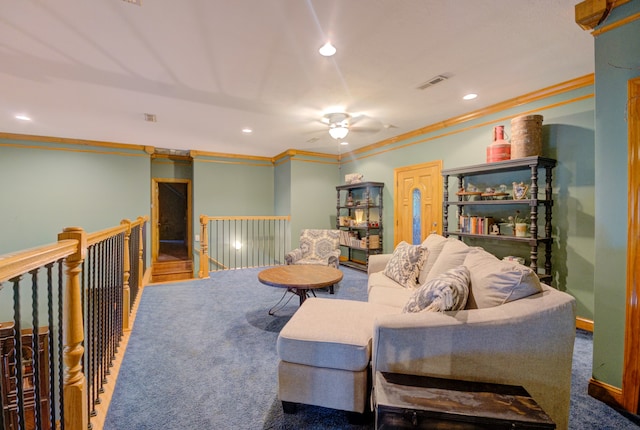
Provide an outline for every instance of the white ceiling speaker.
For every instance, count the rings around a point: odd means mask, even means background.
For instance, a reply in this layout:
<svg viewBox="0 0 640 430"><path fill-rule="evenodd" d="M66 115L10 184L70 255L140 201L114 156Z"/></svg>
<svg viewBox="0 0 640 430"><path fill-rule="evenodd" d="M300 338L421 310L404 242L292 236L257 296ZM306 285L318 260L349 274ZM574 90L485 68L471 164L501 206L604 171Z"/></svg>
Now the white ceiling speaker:
<svg viewBox="0 0 640 430"><path fill-rule="evenodd" d="M349 123L350 115L343 113L331 113L324 115L322 122L323 121L329 125L329 133L331 137L337 140L340 140L345 138L349 132Z"/></svg>

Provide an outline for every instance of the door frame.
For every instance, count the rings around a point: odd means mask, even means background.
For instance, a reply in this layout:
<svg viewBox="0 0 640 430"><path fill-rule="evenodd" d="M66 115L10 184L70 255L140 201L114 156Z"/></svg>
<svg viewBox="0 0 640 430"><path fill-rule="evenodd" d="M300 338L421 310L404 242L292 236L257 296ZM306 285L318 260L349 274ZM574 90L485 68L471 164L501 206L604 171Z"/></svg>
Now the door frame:
<svg viewBox="0 0 640 430"><path fill-rule="evenodd" d="M152 232L152 263L154 264L158 261L159 243L159 183L182 183L187 184L187 212L186 216L187 220L187 238L186 242L188 255L188 260L193 260L193 244L192 239L193 235L192 222L192 181L188 179L162 178L152 178L152 216L151 220Z"/></svg>
<svg viewBox="0 0 640 430"><path fill-rule="evenodd" d="M394 169L394 221L395 219L394 228L394 247L397 245L399 232L398 233L397 224L400 214L400 208L398 196L398 179L399 173L426 168L436 167L438 171L437 195L434 197L438 199L437 207L439 208L438 212L440 221L438 226L437 231L442 232L442 215L443 193L443 181L441 173L443 165L443 160L434 160L428 162L407 166L400 167Z"/></svg>
<svg viewBox="0 0 640 430"><path fill-rule="evenodd" d="M637 249L640 245L640 197L638 193L640 187L640 78L635 78L628 81L628 187L627 191L628 211L626 283L626 312L622 391L622 403L624 408L631 413L637 414L640 407L640 310L638 300L640 293L640 253Z"/></svg>

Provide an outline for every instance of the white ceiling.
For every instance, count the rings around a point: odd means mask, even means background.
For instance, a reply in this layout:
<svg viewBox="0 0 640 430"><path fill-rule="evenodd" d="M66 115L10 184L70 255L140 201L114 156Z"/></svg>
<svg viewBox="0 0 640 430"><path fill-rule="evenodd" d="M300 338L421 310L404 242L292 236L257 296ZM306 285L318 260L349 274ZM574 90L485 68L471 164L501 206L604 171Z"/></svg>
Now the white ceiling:
<svg viewBox="0 0 640 430"><path fill-rule="evenodd" d="M108 141L176 149L188 149L272 157L288 149L335 153L346 150L329 137L321 116L334 106L360 117L354 128L364 129L347 136L351 150L595 71L592 36L574 23L574 0L142 0L142 7L119 0L25 0L0 3L0 132ZM339 50L331 59L320 56L317 50L329 38ZM425 90L416 88L441 73L450 79ZM473 91L480 96L474 101L462 101L462 95ZM14 118L14 114L26 113L34 119L27 123ZM156 114L157 122L144 122L144 113ZM245 126L255 130L250 136L240 132Z"/></svg>

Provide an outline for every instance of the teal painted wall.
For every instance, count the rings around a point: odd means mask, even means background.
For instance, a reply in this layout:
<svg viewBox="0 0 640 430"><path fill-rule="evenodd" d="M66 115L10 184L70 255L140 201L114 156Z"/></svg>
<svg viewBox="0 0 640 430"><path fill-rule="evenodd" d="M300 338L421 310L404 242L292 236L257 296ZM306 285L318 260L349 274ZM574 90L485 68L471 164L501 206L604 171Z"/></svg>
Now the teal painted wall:
<svg viewBox="0 0 640 430"><path fill-rule="evenodd" d="M57 236L65 227L79 226L89 233L116 226L125 218L133 220L140 216L149 215L150 201L149 184L150 166L149 155L141 151L85 146L41 143L0 139L0 199L3 203L0 213L0 255L56 242ZM13 319L12 300L12 288L5 284L5 288L0 288L0 322ZM24 296L25 281L22 285L23 295L22 305L23 327L30 327L31 304L30 295ZM40 298L40 308L43 316L46 301Z"/></svg>
<svg viewBox="0 0 640 430"><path fill-rule="evenodd" d="M142 215L150 215L150 193L149 188L150 166L149 156L142 151L102 148L86 146L46 144L35 142L0 140L0 199L3 203L0 219L0 254L55 242L60 231L67 226L81 226L89 233L118 225L123 218L133 219Z"/></svg>
<svg viewBox="0 0 640 430"><path fill-rule="evenodd" d="M596 149L595 153L596 171L595 179L596 187L595 227L596 249L595 286L595 317L593 367L594 378L617 387L622 385L625 324L626 276L628 165L627 85L629 80L640 76L640 20L636 20L595 36L596 85ZM614 9L604 24L609 25L625 17L640 13L640 1L634 1Z"/></svg>
<svg viewBox="0 0 640 430"><path fill-rule="evenodd" d="M193 163L193 200L194 234L200 234L200 215L213 216L270 216L275 214L274 189L274 169L271 160L236 159L232 161L228 158L198 156ZM197 275L199 264L198 250L201 244L193 239L194 253L194 270Z"/></svg>
<svg viewBox="0 0 640 430"><path fill-rule="evenodd" d="M193 177L193 171L192 162L185 160L175 160L163 158L156 158L151 160L151 175L153 178L170 179L186 179L191 180Z"/></svg>
<svg viewBox="0 0 640 430"><path fill-rule="evenodd" d="M454 126L398 142L380 149L358 154L349 154L346 158L341 173L362 173L367 181L385 182L384 203L384 250L390 253L393 249L394 169L435 160L442 160L444 169L486 162L486 146L491 143L494 125L505 125L506 132L510 135L510 119L518 115L536 113L543 115L543 155L559 160L553 178L555 205L553 211L554 235L556 239L553 248L554 286L575 296L578 302L578 316L593 320L594 297L593 292L593 277L595 262L594 239L594 167L594 135L594 110L593 85L575 90L486 116ZM496 178L496 183L511 182L510 177ZM485 241L476 245L492 247ZM509 253L509 249L501 249L502 254Z"/></svg>
<svg viewBox="0 0 640 430"><path fill-rule="evenodd" d="M291 211L291 164L289 159L277 162L274 168L274 186L275 194L274 198L275 204L275 214L282 216L290 215Z"/></svg>
<svg viewBox="0 0 640 430"><path fill-rule="evenodd" d="M292 248L298 247L300 230L308 228L329 229L335 229L336 223L336 187L339 183L339 166L337 161L332 161L310 157L295 156L290 162L291 166L291 216Z"/></svg>
<svg viewBox="0 0 640 430"><path fill-rule="evenodd" d="M274 170L274 191L275 215L280 216L287 216L291 214L291 164L288 159L286 160L280 160L275 163ZM287 223L288 228L285 232L285 251L287 252L291 250L292 234L291 223Z"/></svg>

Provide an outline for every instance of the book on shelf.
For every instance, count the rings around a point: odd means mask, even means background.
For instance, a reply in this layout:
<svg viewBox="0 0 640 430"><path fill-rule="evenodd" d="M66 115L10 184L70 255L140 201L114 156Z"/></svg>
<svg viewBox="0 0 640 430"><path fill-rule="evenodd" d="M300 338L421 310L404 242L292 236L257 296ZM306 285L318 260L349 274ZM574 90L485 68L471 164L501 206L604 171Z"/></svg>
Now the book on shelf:
<svg viewBox="0 0 640 430"><path fill-rule="evenodd" d="M459 218L459 232L463 233L483 235L488 235L491 230L491 226L496 223L492 217L485 217L475 216L461 215Z"/></svg>

